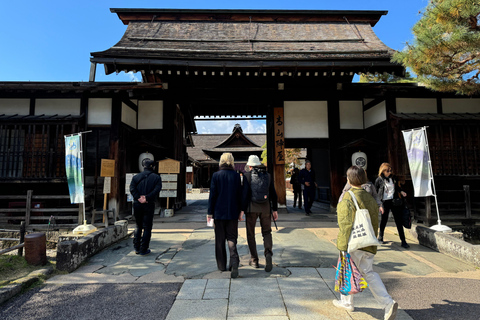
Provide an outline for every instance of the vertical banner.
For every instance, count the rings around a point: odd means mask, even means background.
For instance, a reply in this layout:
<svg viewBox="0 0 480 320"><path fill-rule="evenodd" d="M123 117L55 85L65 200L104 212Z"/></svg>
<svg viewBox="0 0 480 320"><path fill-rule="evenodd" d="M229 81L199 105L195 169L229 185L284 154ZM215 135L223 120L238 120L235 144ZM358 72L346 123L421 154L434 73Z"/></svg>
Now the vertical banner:
<svg viewBox="0 0 480 320"><path fill-rule="evenodd" d="M406 149L412 181L414 188L414 197L425 197L434 195L432 188L432 179L429 162L430 160L425 128L403 131L402 131L405 143Z"/></svg>
<svg viewBox="0 0 480 320"><path fill-rule="evenodd" d="M84 196L82 176L82 166L81 143L80 141L81 137L80 133L75 135L65 136L65 159L66 173L67 179L70 195L70 199L72 204L77 203L84 203Z"/></svg>
<svg viewBox="0 0 480 320"><path fill-rule="evenodd" d="M274 108L274 125L275 157L274 164L285 164L285 152L284 129L284 111L283 107Z"/></svg>

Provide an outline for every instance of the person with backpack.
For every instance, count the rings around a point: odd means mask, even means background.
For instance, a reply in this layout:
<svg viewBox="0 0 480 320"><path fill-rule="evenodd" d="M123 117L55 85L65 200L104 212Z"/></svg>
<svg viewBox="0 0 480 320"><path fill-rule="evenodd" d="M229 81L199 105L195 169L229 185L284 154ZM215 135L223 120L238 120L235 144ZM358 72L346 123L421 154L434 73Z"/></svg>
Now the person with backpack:
<svg viewBox="0 0 480 320"><path fill-rule="evenodd" d="M136 228L134 232L133 246L136 254L142 255L146 255L150 253L149 245L151 237L151 232L153 224L153 220L155 205L155 201L159 194L162 188L162 181L160 176L154 172L154 168L155 162L152 160L147 160L144 164L144 171L134 176L130 185L130 192L133 197L134 201L133 207L136 224Z"/></svg>
<svg viewBox="0 0 480 320"><path fill-rule="evenodd" d="M226 241L228 246L230 255L230 264L231 278L238 278L239 258L237 249L238 229L238 221L242 220L246 203L247 192L242 185L241 175L234 170L234 156L230 153L223 153L220 159L219 166L219 171L214 173L211 180L208 206L207 223L214 219L215 247L215 255L218 269L221 271L227 271L227 264Z"/></svg>
<svg viewBox="0 0 480 320"><path fill-rule="evenodd" d="M272 239L271 218L275 221L278 219L278 209L277 196L271 176L262 165L257 155L250 155L247 164L248 170L245 174L244 184L246 185L248 191L247 198L248 208L246 216L246 221L247 241L251 256L249 265L259 269L259 262L255 238L255 228L257 219L260 219L260 223L261 227L264 245L264 253L266 261L265 271L269 273L272 269L273 243Z"/></svg>

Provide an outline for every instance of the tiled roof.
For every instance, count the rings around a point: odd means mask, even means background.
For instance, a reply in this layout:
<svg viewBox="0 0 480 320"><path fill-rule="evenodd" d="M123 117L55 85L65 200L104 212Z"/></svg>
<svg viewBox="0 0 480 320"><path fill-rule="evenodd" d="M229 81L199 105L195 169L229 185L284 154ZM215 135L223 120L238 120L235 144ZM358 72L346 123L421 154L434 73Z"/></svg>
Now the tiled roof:
<svg viewBox="0 0 480 320"><path fill-rule="evenodd" d="M157 13L153 11L129 12L125 8L125 12L116 11L120 16L127 15L135 18L121 19L129 25L124 35L118 43L106 51L92 53L92 61L105 63L107 72L114 72L130 59L137 59L135 63L147 65L151 70L163 65L214 67L240 67L246 65L239 62L250 63L249 67L258 67L259 63L264 67L332 67L373 66L378 63L385 67L400 68L389 61L394 51L377 38L372 27L384 12L370 12L371 15L353 11L330 13L319 11L307 11L299 13L294 11L284 11L277 20L272 13L267 10L263 13L252 13L254 19L249 21L244 18L226 18L212 12L211 16L191 10L187 12L168 13L170 16L162 16L164 11ZM376 17L372 23L372 14Z"/></svg>
<svg viewBox="0 0 480 320"><path fill-rule="evenodd" d="M230 134L197 134L191 136L194 143L195 147L188 147L187 150L188 156L198 161L207 160L208 158L206 154L201 150L206 149L211 149L218 145L230 136ZM262 146L266 141L266 134L246 134L244 135L257 145Z"/></svg>

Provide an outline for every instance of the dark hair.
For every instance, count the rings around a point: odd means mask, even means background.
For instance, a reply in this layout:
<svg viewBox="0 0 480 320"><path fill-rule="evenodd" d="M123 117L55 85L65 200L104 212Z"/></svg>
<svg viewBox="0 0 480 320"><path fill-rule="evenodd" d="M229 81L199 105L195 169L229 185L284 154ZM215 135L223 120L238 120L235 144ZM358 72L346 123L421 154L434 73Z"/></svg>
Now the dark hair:
<svg viewBox="0 0 480 320"><path fill-rule="evenodd" d="M360 186L365 183L367 182L367 177L365 172L363 168L356 166L351 166L347 171L347 177L350 182L350 184L356 186Z"/></svg>
<svg viewBox="0 0 480 320"><path fill-rule="evenodd" d="M145 162L144 160L143 166L145 169L149 169L150 170L154 169L155 165L155 161L153 160L146 160Z"/></svg>

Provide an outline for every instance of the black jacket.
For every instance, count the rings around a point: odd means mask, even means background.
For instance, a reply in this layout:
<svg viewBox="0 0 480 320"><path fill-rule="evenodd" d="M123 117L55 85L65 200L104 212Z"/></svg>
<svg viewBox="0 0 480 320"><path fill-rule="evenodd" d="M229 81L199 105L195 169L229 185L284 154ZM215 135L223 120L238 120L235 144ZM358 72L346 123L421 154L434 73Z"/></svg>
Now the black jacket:
<svg viewBox="0 0 480 320"><path fill-rule="evenodd" d="M162 188L162 181L160 176L149 169L145 169L144 171L140 173L135 175L132 180L130 186L130 193L132 194L135 204L140 204L138 201L141 195L145 195L147 200L148 204L154 204L155 200L158 196Z"/></svg>
<svg viewBox="0 0 480 320"><path fill-rule="evenodd" d="M241 211L244 211L244 205L246 194L242 185L240 175L231 167L225 166L213 174L210 185L210 191L208 209L208 215L212 215L215 220L237 220Z"/></svg>
<svg viewBox="0 0 480 320"><path fill-rule="evenodd" d="M383 197L385 189L385 181L388 180L383 174L375 180L375 187L377 191L378 197L382 200L382 204L384 202ZM393 197L396 198L400 198L402 197L398 194L402 191L403 191L398 182L398 180L396 176L392 175L388 178L391 178L393 183L394 183L395 189Z"/></svg>

